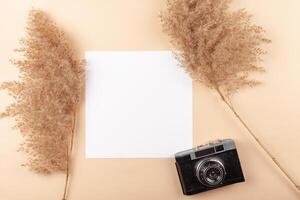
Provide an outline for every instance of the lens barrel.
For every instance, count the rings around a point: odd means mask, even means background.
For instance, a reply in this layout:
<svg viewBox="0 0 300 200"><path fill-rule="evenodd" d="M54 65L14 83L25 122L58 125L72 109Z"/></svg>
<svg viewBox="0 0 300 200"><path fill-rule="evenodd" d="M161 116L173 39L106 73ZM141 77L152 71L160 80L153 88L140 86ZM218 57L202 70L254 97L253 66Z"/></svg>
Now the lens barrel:
<svg viewBox="0 0 300 200"><path fill-rule="evenodd" d="M221 160L217 158L211 157L213 158L207 158L199 161L195 166L195 172L198 180L204 185L210 187L214 187L219 185L220 184L221 184L225 177L226 173L225 168Z"/></svg>

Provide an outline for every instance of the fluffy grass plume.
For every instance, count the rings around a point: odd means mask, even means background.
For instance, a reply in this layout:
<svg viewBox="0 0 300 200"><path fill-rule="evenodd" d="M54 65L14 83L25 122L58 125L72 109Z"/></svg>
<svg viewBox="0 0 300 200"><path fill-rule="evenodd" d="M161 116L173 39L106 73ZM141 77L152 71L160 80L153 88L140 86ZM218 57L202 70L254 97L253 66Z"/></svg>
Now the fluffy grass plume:
<svg viewBox="0 0 300 200"><path fill-rule="evenodd" d="M76 116L76 111L79 101L82 85L84 62L76 58L64 33L48 18L46 14L39 10L30 10L25 38L21 40L21 47L15 51L21 54L21 58L11 61L19 68L20 73L18 81L6 82L1 85L1 89L7 89L10 95L14 98L14 102L8 106L1 116L13 117L16 122L16 127L21 133L24 138L24 142L20 148L28 154L28 161L25 165L35 172L45 174L49 174L53 172L63 172L69 175L69 164L73 141Z"/></svg>
<svg viewBox="0 0 300 200"><path fill-rule="evenodd" d="M257 143L273 161L299 192L300 188L293 179L280 164L273 155L259 139L254 132L241 117L231 102L232 95L240 89L244 87L252 87L260 83L250 77L253 73L266 71L260 64L262 57L267 52L263 49L264 45L271 42L265 35L265 30L251 22L251 17L244 8L236 11L230 11L229 7L231 0L168 0L166 12L162 13L161 18L163 29L171 38L171 42L175 48L174 52L181 65L194 81L203 83L208 87L214 89L220 96L222 100L229 108Z"/></svg>
<svg viewBox="0 0 300 200"><path fill-rule="evenodd" d="M193 80L200 81L210 88L217 88L221 90L228 96L232 94L242 87L247 86L253 86L257 84L257 81L250 79L248 75L252 72L259 72L264 71L263 67L259 66L259 61L261 61L261 56L266 53L261 47L262 44L271 42L264 35L265 32L262 27L251 24L250 15L243 9L233 12L229 12L228 9L230 0L169 0L167 10L162 16L162 23L165 32L169 34L172 43L176 49L176 55L182 66L191 76Z"/></svg>

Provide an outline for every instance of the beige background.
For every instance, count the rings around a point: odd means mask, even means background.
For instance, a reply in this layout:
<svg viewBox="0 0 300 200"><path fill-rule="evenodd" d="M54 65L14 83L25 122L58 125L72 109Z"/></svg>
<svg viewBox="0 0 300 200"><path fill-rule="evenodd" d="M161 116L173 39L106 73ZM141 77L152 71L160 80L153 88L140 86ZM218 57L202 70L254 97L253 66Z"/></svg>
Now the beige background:
<svg viewBox="0 0 300 200"><path fill-rule="evenodd" d="M247 182L226 187L213 191L189 197L182 195L174 164L174 159L84 159L84 106L80 108L81 117L77 130L76 155L70 196L71 200L115 200L119 199L134 200L173 200L177 199L188 200L215 200L219 199L242 200L292 200L300 198L288 182L259 148L221 102L217 95L213 92L200 85L194 84L194 144L200 144L210 139L231 137L236 140L242 164ZM265 27L273 41L269 48L269 53L264 63L269 72L261 77L265 84L257 88L244 90L234 97L234 103L241 114L262 140L300 185L300 148L300 108L299 104L300 96L299 60L300 42L299 10L300 0L234 0L233 7L245 7L255 16L254 20ZM0 82L17 78L17 70L7 61L14 56L12 49L18 47L18 39L24 35L24 28L28 11L31 7L40 8L48 12L59 25L64 28L74 42L79 54L83 56L85 50L162 50L169 49L168 39L161 31L158 17L159 11L165 6L165 0L28 0L24 1L14 0L0 0ZM9 119L0 120L0 200L35 200L40 199L47 200L60 199L63 190L64 176L60 174L45 176L35 175L19 165L25 160L24 154L16 152L21 139L20 134L11 128L13 121ZM4 108L12 99L3 92L0 92L0 109Z"/></svg>

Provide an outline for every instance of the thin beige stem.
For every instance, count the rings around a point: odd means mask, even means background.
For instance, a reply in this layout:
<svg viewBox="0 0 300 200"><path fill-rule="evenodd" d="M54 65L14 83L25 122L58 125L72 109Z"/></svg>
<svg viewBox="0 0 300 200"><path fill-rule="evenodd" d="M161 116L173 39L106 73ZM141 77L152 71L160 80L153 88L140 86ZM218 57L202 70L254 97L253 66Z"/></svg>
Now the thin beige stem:
<svg viewBox="0 0 300 200"><path fill-rule="evenodd" d="M70 144L67 145L67 163L66 172L65 183L63 196L62 200L67 200L68 189L70 178L70 170L71 160L73 148L74 137L76 121L76 115L77 117L76 111L74 111L73 122L72 126L71 135Z"/></svg>
<svg viewBox="0 0 300 200"><path fill-rule="evenodd" d="M224 94L223 94L219 88L216 88L216 89L222 100L230 109L235 116L240 122L252 137L257 143L271 159L273 162L280 170L286 177L290 182L296 189L299 193L300 191L300 187L286 171L272 154L265 146L257 137L255 134L241 117L237 112L230 102L226 99Z"/></svg>

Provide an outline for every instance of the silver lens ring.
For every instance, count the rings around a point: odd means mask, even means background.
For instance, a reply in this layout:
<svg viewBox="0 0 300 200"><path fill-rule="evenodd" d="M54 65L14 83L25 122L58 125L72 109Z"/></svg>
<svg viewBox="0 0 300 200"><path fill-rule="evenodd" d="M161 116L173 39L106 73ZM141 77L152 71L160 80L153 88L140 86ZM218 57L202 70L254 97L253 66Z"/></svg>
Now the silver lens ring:
<svg viewBox="0 0 300 200"><path fill-rule="evenodd" d="M195 167L197 167L195 169L197 178L203 185L211 187L214 187L218 185L224 180L226 173L225 168L221 160L217 158L208 158L198 162Z"/></svg>

